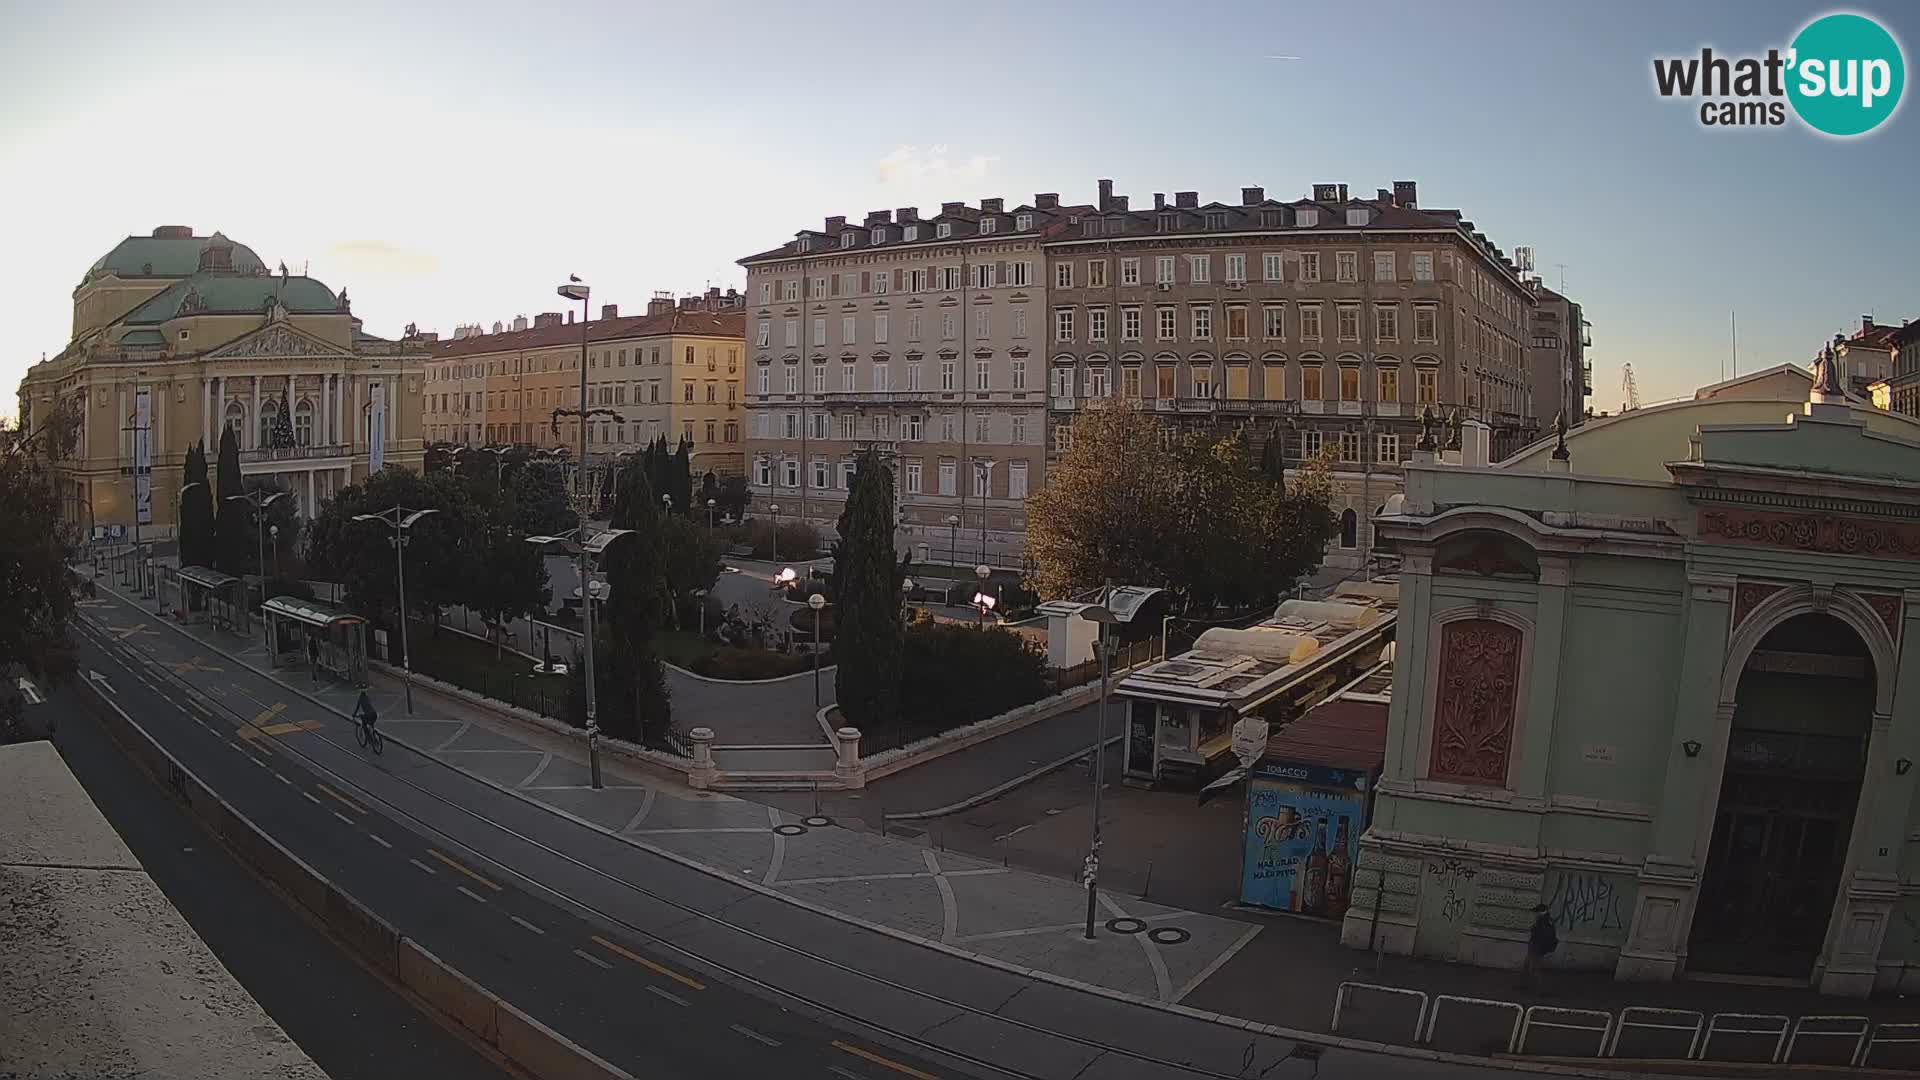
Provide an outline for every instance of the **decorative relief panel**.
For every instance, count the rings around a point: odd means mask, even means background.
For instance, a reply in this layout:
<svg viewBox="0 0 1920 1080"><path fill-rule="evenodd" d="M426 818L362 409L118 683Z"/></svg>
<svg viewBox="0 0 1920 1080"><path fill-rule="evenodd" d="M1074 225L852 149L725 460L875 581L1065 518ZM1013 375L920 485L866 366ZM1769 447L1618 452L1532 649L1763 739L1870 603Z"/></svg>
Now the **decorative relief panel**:
<svg viewBox="0 0 1920 1080"><path fill-rule="evenodd" d="M1899 524L1824 514L1796 514L1762 511L1732 510L1704 510L1699 514L1698 531L1701 540L1888 559L1920 560L1920 526Z"/></svg>
<svg viewBox="0 0 1920 1080"><path fill-rule="evenodd" d="M1872 593L1859 593L1860 597L1875 613L1882 621L1888 630L1891 640L1898 642L1900 635L1900 624L1902 612L1902 602L1900 596L1894 594Z"/></svg>
<svg viewBox="0 0 1920 1080"><path fill-rule="evenodd" d="M1752 581L1740 581L1736 587L1733 617L1733 626L1736 630L1759 604L1786 586L1780 584Z"/></svg>
<svg viewBox="0 0 1920 1080"><path fill-rule="evenodd" d="M1490 619L1473 618L1451 621L1442 626L1439 679L1429 775L1433 779L1504 787L1511 749L1520 671L1522 632L1511 625Z"/></svg>

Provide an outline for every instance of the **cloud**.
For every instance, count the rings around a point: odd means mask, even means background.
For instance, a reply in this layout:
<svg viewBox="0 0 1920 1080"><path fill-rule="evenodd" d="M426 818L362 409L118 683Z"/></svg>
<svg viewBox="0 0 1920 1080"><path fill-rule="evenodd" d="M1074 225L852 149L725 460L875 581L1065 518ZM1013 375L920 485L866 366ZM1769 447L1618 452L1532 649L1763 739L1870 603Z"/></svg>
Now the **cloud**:
<svg viewBox="0 0 1920 1080"><path fill-rule="evenodd" d="M999 160L998 156L977 153L962 159L954 159L945 144L936 144L924 150L914 145L900 145L877 162L880 182L890 184L909 184L925 180L941 180L951 178L979 178L988 175Z"/></svg>
<svg viewBox="0 0 1920 1080"><path fill-rule="evenodd" d="M340 270L349 273L406 277L426 277L438 272L442 263L438 256L429 253L406 250L383 240L353 240L333 243L327 250L328 257Z"/></svg>

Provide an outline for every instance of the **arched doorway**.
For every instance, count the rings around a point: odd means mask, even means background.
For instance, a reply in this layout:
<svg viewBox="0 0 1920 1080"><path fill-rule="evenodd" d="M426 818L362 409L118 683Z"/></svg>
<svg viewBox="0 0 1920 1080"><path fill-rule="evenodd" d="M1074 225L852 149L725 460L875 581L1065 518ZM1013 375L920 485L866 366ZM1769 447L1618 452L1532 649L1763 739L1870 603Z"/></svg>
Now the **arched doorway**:
<svg viewBox="0 0 1920 1080"><path fill-rule="evenodd" d="M1849 625L1832 615L1808 613L1787 619L1767 633L1749 657L1739 681L1718 804L1691 933L1688 966L1691 971L1808 978L1824 942L1844 867L1862 783L1875 701L1875 672L1867 645Z"/></svg>

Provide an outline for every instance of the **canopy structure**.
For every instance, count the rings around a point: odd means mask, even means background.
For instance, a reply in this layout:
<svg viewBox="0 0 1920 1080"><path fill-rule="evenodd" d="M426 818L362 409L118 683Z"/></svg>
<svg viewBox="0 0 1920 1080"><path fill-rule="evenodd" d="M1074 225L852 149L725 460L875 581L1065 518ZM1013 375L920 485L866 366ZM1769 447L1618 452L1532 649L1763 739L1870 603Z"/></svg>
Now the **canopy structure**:
<svg viewBox="0 0 1920 1080"><path fill-rule="evenodd" d="M174 614L183 624L209 622L216 628L244 636L249 632L250 619L245 582L241 579L203 566L187 566L163 571L162 589L171 585L175 595Z"/></svg>
<svg viewBox="0 0 1920 1080"><path fill-rule="evenodd" d="M354 686L367 686L366 620L359 615L316 601L287 596L268 599L261 608L269 626L270 655L274 664L308 665L315 679L323 672Z"/></svg>

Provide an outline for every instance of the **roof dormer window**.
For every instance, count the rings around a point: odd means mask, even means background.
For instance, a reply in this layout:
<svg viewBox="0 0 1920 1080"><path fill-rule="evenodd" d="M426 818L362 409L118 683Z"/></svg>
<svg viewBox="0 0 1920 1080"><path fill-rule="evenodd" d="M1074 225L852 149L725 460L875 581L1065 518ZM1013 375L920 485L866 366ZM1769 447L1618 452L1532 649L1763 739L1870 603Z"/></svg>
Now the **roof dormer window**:
<svg viewBox="0 0 1920 1080"><path fill-rule="evenodd" d="M1363 227L1369 224L1369 211L1365 208L1349 208L1346 214L1346 224L1350 227Z"/></svg>
<svg viewBox="0 0 1920 1080"><path fill-rule="evenodd" d="M1281 212L1277 210L1262 210L1261 215L1261 227L1266 228L1278 228L1281 224Z"/></svg>
<svg viewBox="0 0 1920 1080"><path fill-rule="evenodd" d="M840 239L840 245L843 249L853 247L855 236L852 231L846 231L841 234Z"/></svg>
<svg viewBox="0 0 1920 1080"><path fill-rule="evenodd" d="M1177 215L1173 213L1161 213L1158 219L1158 227L1161 232L1171 232L1176 230L1177 226Z"/></svg>
<svg viewBox="0 0 1920 1080"><path fill-rule="evenodd" d="M797 250L802 253L808 252L811 246L810 237L802 236L797 239Z"/></svg>
<svg viewBox="0 0 1920 1080"><path fill-rule="evenodd" d="M886 231L885 227L875 227L870 234L870 243L877 245L886 242Z"/></svg>
<svg viewBox="0 0 1920 1080"><path fill-rule="evenodd" d="M1206 212L1205 219L1205 227L1210 230L1227 228L1227 216L1225 212Z"/></svg>
<svg viewBox="0 0 1920 1080"><path fill-rule="evenodd" d="M947 238L951 236L952 227L950 222L941 222L936 224L936 238Z"/></svg>
<svg viewBox="0 0 1920 1080"><path fill-rule="evenodd" d="M981 219L979 225L979 230L981 234L991 234L995 232L997 224L997 219L990 216L986 216Z"/></svg>
<svg viewBox="0 0 1920 1080"><path fill-rule="evenodd" d="M1021 213L1016 216L1016 229L1019 231L1025 231L1033 228L1033 215L1030 213Z"/></svg>
<svg viewBox="0 0 1920 1080"><path fill-rule="evenodd" d="M904 227L903 236L903 241L916 241L918 238L918 225L909 225Z"/></svg>
<svg viewBox="0 0 1920 1080"><path fill-rule="evenodd" d="M1313 207L1301 208L1297 213L1297 224L1302 227L1309 228L1316 227L1318 223L1318 209Z"/></svg>

